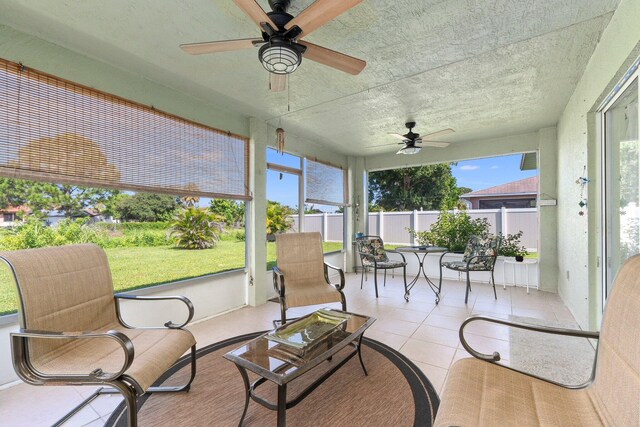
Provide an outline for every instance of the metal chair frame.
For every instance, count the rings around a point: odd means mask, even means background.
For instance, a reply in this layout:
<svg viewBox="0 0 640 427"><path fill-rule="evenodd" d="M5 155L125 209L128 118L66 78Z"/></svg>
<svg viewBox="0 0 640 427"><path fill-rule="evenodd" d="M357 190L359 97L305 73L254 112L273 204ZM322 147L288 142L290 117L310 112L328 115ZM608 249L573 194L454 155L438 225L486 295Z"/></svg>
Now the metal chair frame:
<svg viewBox="0 0 640 427"><path fill-rule="evenodd" d="M26 383L33 385L104 385L110 388L100 388L59 420L52 425L59 427L99 395L119 393L123 396L127 409L127 422L129 427L137 427L137 398L145 392L137 381L125 373L134 361L135 353L133 342L122 332L114 330L103 332L69 332L30 330L26 328L25 312L18 277L12 265L7 259L0 257L11 268L18 290L20 309L20 330L11 334L12 362L16 374ZM38 371L29 358L29 339L81 340L94 339L112 339L121 346L124 356L123 366L116 372L105 372L99 367L85 374L49 374ZM127 329L159 329L152 327L134 327L127 324L121 316L120 300L180 300L188 307L188 319L180 324L169 321L164 324L165 329L183 329L194 317L194 307L190 300L181 296L139 296L120 294L114 294L114 301L118 322ZM145 393L188 392L196 374L196 345L191 347L191 373L189 381L181 386L149 387Z"/></svg>
<svg viewBox="0 0 640 427"><path fill-rule="evenodd" d="M374 275L374 283L376 298L378 298L377 270L384 270L383 287L386 287L386 282L387 270L392 270L393 278L395 269L400 267L385 267L379 266L373 254L369 254L359 251L357 251L360 256L362 270L361 277L361 290L363 286L363 280L366 274L367 269L371 267L371 265L365 266L363 260L365 258L370 259L373 263ZM385 253L391 253L401 255L403 266L403 274L405 289L407 285L406 278L406 267L407 263L403 254L397 251L388 249L384 249ZM381 236L367 235L356 238L356 240L367 240L372 238L376 238L382 241Z"/></svg>
<svg viewBox="0 0 640 427"><path fill-rule="evenodd" d="M475 271L491 272L491 283L493 287L494 296L497 301L497 295L495 286L494 269L498 254L498 249L496 248L494 255L479 255L473 256L468 259L464 270L453 269L443 265L443 259L446 254L460 254L463 252L455 251L450 251L442 253L439 262L440 275L439 282L438 291L441 292L442 282L442 268L444 267L451 270L466 273L466 283L465 304L467 304L469 292L471 291L470 272ZM480 259L492 259L491 265L491 269L483 269L477 270L469 267Z"/></svg>
<svg viewBox="0 0 640 427"><path fill-rule="evenodd" d="M343 292L345 284L345 278L343 270L325 262L324 265L324 276L326 283L334 286L340 294L341 298L342 311L347 311L347 305L345 296ZM273 266L273 282L274 290L276 291L280 305L281 311L281 318L280 320L281 324L286 323L286 311L285 294L286 290L285 283L285 275L277 266ZM340 276L340 284L332 284L329 278L328 269L336 270ZM274 325L277 325L277 321L274 321Z"/></svg>

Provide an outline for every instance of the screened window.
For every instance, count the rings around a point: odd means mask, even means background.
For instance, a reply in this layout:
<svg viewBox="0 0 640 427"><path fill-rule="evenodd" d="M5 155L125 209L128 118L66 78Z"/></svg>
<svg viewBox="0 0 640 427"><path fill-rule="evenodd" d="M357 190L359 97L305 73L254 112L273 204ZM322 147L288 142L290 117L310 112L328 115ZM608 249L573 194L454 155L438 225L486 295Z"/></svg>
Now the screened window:
<svg viewBox="0 0 640 427"><path fill-rule="evenodd" d="M347 204L346 179L346 172L341 168L330 165L313 160L306 159L305 165L306 183L306 203L336 206L343 206Z"/></svg>

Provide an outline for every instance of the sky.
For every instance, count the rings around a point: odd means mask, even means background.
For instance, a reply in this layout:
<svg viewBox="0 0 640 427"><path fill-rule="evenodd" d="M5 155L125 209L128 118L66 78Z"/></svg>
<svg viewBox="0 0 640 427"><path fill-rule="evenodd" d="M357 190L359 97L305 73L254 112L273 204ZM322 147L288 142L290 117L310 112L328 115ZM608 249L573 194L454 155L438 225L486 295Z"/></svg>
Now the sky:
<svg viewBox="0 0 640 427"><path fill-rule="evenodd" d="M457 181L458 187L468 187L475 191L526 178L536 176L538 172L537 170L525 171L520 171L520 162L523 154L512 155L472 160L458 162L457 165L452 165L452 173Z"/></svg>
<svg viewBox="0 0 640 427"><path fill-rule="evenodd" d="M470 187L473 191L487 188L537 175L538 170L528 171L520 171L521 153L507 156L461 161L452 166L452 174L456 178L458 187ZM273 171L267 171L267 198L292 207L297 207L298 199L298 177L290 174L282 174L282 179L279 172ZM287 154L281 155L270 149L267 153L267 161L296 168L300 168L300 158ZM324 211L333 212L337 209L332 206L313 206Z"/></svg>

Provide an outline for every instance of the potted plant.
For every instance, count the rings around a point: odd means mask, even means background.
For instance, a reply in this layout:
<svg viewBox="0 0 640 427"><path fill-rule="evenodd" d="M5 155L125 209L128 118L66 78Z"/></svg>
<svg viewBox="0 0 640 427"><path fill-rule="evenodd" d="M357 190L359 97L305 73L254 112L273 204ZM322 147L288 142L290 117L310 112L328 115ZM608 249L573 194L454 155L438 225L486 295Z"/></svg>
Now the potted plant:
<svg viewBox="0 0 640 427"><path fill-rule="evenodd" d="M505 235L498 233L499 239L499 247L498 254L502 256L509 257L515 257L516 262L522 262L524 258L528 253L525 247L521 245L520 240L522 236L523 232L519 231L518 233Z"/></svg>

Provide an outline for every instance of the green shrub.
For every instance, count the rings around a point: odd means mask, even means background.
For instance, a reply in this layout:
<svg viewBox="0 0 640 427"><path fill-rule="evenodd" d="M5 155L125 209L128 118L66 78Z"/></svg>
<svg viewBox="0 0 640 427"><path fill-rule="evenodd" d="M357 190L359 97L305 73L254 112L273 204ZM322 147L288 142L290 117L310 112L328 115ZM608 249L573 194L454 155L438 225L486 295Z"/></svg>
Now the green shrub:
<svg viewBox="0 0 640 427"><path fill-rule="evenodd" d="M245 241L246 239L246 234L245 230L240 230L235 232L235 239L238 241Z"/></svg>
<svg viewBox="0 0 640 427"><path fill-rule="evenodd" d="M292 227L294 222L289 216L293 213L292 209L277 202L269 201L267 203L267 213L266 234L271 235L287 231Z"/></svg>
<svg viewBox="0 0 640 427"><path fill-rule="evenodd" d="M463 251L470 236L475 235L487 235L490 225L486 218L479 218L473 219L465 212L461 212L455 213L446 211L442 211L439 215L438 220L432 224L429 231L417 231L407 228L410 234L417 240L420 245L432 245L445 247L452 251Z"/></svg>
<svg viewBox="0 0 640 427"><path fill-rule="evenodd" d="M178 214L170 229L170 235L176 239L177 246L188 249L204 249L214 247L219 239L219 234L222 230L221 225L215 221L215 215L206 211L200 210L194 207L189 207Z"/></svg>

